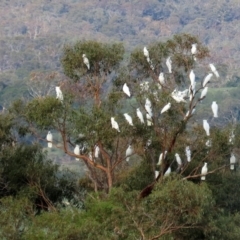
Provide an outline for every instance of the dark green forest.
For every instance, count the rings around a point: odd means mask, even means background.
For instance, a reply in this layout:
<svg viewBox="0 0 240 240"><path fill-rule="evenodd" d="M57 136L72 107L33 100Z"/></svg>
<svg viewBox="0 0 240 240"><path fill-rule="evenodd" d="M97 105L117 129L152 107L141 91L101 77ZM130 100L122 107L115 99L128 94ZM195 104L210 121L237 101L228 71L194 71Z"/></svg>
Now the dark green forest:
<svg viewBox="0 0 240 240"><path fill-rule="evenodd" d="M187 34L177 34L165 41L156 41L144 47L136 47L131 51L127 50L121 42L103 42L92 40L81 40L64 46L60 59L62 72L49 75L37 74L29 86L29 97L16 99L0 115L0 200L1 224L0 235L1 239L145 239L238 239L240 218L238 177L240 181L238 161L239 151L239 130L237 111L226 117L219 102L223 95L218 96L216 87L222 73L218 66L214 69L209 65L211 52L197 37ZM51 159L54 155L68 156L74 164L72 169L63 168ZM212 102L217 102L221 111L215 114L212 110ZM81 177L76 170L77 166L81 166ZM195 44L196 51L191 50Z"/></svg>

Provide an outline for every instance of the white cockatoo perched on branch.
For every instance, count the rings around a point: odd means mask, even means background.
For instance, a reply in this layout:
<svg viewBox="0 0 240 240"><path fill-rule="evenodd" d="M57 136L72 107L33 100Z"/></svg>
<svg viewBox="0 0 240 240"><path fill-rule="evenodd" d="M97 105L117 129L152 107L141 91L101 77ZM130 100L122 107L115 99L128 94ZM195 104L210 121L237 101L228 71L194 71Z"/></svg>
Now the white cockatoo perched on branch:
<svg viewBox="0 0 240 240"><path fill-rule="evenodd" d="M120 131L119 126L117 122L115 121L114 117L111 117L111 122L112 128L116 129L119 133Z"/></svg>
<svg viewBox="0 0 240 240"><path fill-rule="evenodd" d="M86 56L86 54L83 54L82 56L84 64L87 66L88 70L90 69L90 65L89 60Z"/></svg>
<svg viewBox="0 0 240 240"><path fill-rule="evenodd" d="M95 145L94 150L94 156L95 158L99 158L100 150L99 146L97 145Z"/></svg>
<svg viewBox="0 0 240 240"><path fill-rule="evenodd" d="M161 86L165 85L165 81L164 74L163 72L160 72L158 79L161 85Z"/></svg>
<svg viewBox="0 0 240 240"><path fill-rule="evenodd" d="M202 85L204 87L208 84L211 79L213 75L214 74L210 73L204 78Z"/></svg>
<svg viewBox="0 0 240 240"><path fill-rule="evenodd" d="M201 174L204 176L201 176L201 180L204 180L202 181L206 180L206 175L208 171L207 164L205 161L204 165L201 170Z"/></svg>
<svg viewBox="0 0 240 240"><path fill-rule="evenodd" d="M129 88L126 83L123 85L123 92L129 97L131 97L131 94Z"/></svg>
<svg viewBox="0 0 240 240"><path fill-rule="evenodd" d="M48 133L46 137L46 138L48 142L48 148L52 148L53 135L52 135L51 131L48 131Z"/></svg>
<svg viewBox="0 0 240 240"><path fill-rule="evenodd" d="M213 101L211 106L213 113L214 118L217 118L218 116L218 106L216 102L217 101Z"/></svg>
<svg viewBox="0 0 240 240"><path fill-rule="evenodd" d="M151 104L151 101L147 98L145 102L145 109L150 116L152 117L153 116Z"/></svg>
<svg viewBox="0 0 240 240"><path fill-rule="evenodd" d="M136 110L137 117L139 118L140 122L144 124L144 118L142 113L138 107Z"/></svg>
<svg viewBox="0 0 240 240"><path fill-rule="evenodd" d="M206 121L208 120L203 120L203 127L205 131L207 136L210 136L210 127L208 122Z"/></svg>
<svg viewBox="0 0 240 240"><path fill-rule="evenodd" d="M234 154L232 153L231 152L230 163L230 169L233 170L234 170L235 165L236 161L236 158Z"/></svg>
<svg viewBox="0 0 240 240"><path fill-rule="evenodd" d="M197 43L193 43L195 44L192 44L191 52L193 56L193 58L196 62L196 56L195 56L197 52Z"/></svg>
<svg viewBox="0 0 240 240"><path fill-rule="evenodd" d="M178 153L176 153L175 156L176 160L178 165L181 166L182 165L182 161Z"/></svg>
<svg viewBox="0 0 240 240"><path fill-rule="evenodd" d="M157 165L161 165L162 164L162 160L166 158L167 152L166 150L164 153L164 157L162 152L159 156L159 160L157 164Z"/></svg>
<svg viewBox="0 0 240 240"><path fill-rule="evenodd" d="M60 88L60 86L56 86L55 88L56 92L56 98L60 100L62 103L63 99L63 94Z"/></svg>
<svg viewBox="0 0 240 240"><path fill-rule="evenodd" d="M129 124L129 125L133 126L133 124L132 117L127 113L125 113L123 114L126 120Z"/></svg>
<svg viewBox="0 0 240 240"><path fill-rule="evenodd" d="M188 145L185 149L185 152L187 159L188 162L191 162L191 151L189 146Z"/></svg>
<svg viewBox="0 0 240 240"><path fill-rule="evenodd" d="M168 167L167 171L164 173L164 176L169 176L171 172L171 167Z"/></svg>
<svg viewBox="0 0 240 240"><path fill-rule="evenodd" d="M130 143L126 151L126 161L128 162L130 158L130 157L133 153L134 152L133 148L131 144Z"/></svg>
<svg viewBox="0 0 240 240"><path fill-rule="evenodd" d="M166 104L163 108L162 107L161 114L162 114L167 111L171 108L171 103Z"/></svg>
<svg viewBox="0 0 240 240"><path fill-rule="evenodd" d="M200 98L201 100L206 97L208 89L208 87L204 87L204 89L202 90Z"/></svg>
<svg viewBox="0 0 240 240"><path fill-rule="evenodd" d="M180 92L175 89L171 94L171 96L175 101L179 103L182 102L186 102L186 101L183 96L185 96L180 93L182 92Z"/></svg>
<svg viewBox="0 0 240 240"><path fill-rule="evenodd" d="M146 58L148 59L149 57L149 52L146 46L143 48L143 53Z"/></svg>
<svg viewBox="0 0 240 240"><path fill-rule="evenodd" d="M79 155L80 155L80 149L79 145L76 145L74 149L74 154ZM76 157L75 160L78 161L79 161L79 158Z"/></svg>
<svg viewBox="0 0 240 240"><path fill-rule="evenodd" d="M152 118L148 113L146 113L147 125L148 126L152 126L153 125Z"/></svg>
<svg viewBox="0 0 240 240"><path fill-rule="evenodd" d="M172 62L171 57L168 57L166 61L166 63L169 73L172 73Z"/></svg>

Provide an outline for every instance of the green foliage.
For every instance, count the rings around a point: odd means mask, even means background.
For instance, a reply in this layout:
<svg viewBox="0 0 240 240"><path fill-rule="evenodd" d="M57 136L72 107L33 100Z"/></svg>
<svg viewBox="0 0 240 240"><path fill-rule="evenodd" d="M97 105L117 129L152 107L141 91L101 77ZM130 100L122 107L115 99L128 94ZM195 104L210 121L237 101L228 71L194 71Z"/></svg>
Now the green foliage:
<svg viewBox="0 0 240 240"><path fill-rule="evenodd" d="M99 74L103 72L107 75L113 71L118 66L120 62L123 58L124 48L122 44L105 44L94 41L79 41L73 46L65 46L63 55L62 60L62 64L65 74L69 77L75 80L79 80L79 78L87 73L87 68L83 61L82 55L86 53L86 57L89 59L90 67L90 73L93 75Z"/></svg>
<svg viewBox="0 0 240 240"><path fill-rule="evenodd" d="M19 240L24 232L28 227L30 223L30 216L33 217L35 213L34 210L32 203L30 202L28 198L24 197L20 198L15 198L11 196L7 197L5 197L0 199L0 215L1 213L0 224L1 228L0 233L0 238L3 239L8 239Z"/></svg>
<svg viewBox="0 0 240 240"><path fill-rule="evenodd" d="M25 113L28 120L35 123L41 128L49 128L53 126L63 115L63 108L61 103L58 99L51 97L47 97L43 98L38 98L34 99L30 102L27 104L25 109L26 113Z"/></svg>

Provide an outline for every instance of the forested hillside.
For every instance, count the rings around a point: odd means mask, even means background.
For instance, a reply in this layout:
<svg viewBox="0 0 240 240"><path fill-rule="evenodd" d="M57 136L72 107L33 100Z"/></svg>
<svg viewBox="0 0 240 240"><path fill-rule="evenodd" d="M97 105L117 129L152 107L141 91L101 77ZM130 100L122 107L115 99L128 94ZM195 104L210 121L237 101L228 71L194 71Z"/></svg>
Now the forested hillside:
<svg viewBox="0 0 240 240"><path fill-rule="evenodd" d="M159 40L165 40L174 34L184 32L198 36L201 41L208 46L211 52L210 60L217 65L222 77L219 81L222 85L227 81L232 81L232 85L238 85L239 75L237 71L240 61L238 56L239 44L239 33L238 28L240 16L240 3L236 0L202 1L198 0L190 3L186 0L179 1L173 0L166 1L154 0L150 1L138 0L109 1L103 0L80 1L70 0L66 1L60 0L36 0L32 1L18 0L1 0L0 5L0 71L0 98L2 105L6 105L13 98L21 96L28 91L24 81L31 79L31 73L42 71L61 71L59 60L64 44L83 39L95 39L106 42L123 42L126 48L130 50L138 45L143 46Z"/></svg>

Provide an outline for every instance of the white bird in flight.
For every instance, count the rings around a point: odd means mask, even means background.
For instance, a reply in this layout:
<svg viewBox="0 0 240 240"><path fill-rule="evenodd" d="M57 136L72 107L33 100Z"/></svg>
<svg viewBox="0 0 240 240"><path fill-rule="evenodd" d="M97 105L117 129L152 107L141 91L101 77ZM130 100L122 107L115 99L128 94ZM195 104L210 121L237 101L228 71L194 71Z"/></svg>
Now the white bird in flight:
<svg viewBox="0 0 240 240"><path fill-rule="evenodd" d="M123 92L129 97L131 97L131 94L129 88L126 83L123 85Z"/></svg>
<svg viewBox="0 0 240 240"><path fill-rule="evenodd" d="M142 113L138 107L136 110L137 117L139 118L140 122L144 124L144 118Z"/></svg>
<svg viewBox="0 0 240 240"><path fill-rule="evenodd" d="M211 70L218 79L219 77L219 75L218 71L217 71L215 66L211 63L209 65Z"/></svg>
<svg viewBox="0 0 240 240"><path fill-rule="evenodd" d="M176 153L175 156L176 160L178 165L181 166L182 165L182 161L178 153Z"/></svg>
<svg viewBox="0 0 240 240"><path fill-rule="evenodd" d="M217 101L213 101L211 106L213 113L214 118L218 118L218 106L216 102Z"/></svg>
<svg viewBox="0 0 240 240"><path fill-rule="evenodd" d="M165 105L161 111L161 115L162 114L167 111L171 108L171 103L169 103Z"/></svg>
<svg viewBox="0 0 240 240"><path fill-rule="evenodd" d="M208 83L212 77L213 75L214 74L210 73L204 78L202 86L205 87Z"/></svg>
<svg viewBox="0 0 240 240"><path fill-rule="evenodd" d="M207 136L210 136L210 127L208 122L206 121L208 120L203 120L203 127L205 131Z"/></svg>
<svg viewBox="0 0 240 240"><path fill-rule="evenodd" d="M208 171L207 164L205 161L204 165L201 170L201 174L204 176L201 176L201 180L204 180L202 181L206 180L206 175Z"/></svg>
<svg viewBox="0 0 240 240"><path fill-rule="evenodd" d="M236 158L234 154L232 153L231 152L230 163L230 169L233 170L234 170L235 165L234 165L236 162Z"/></svg>
<svg viewBox="0 0 240 240"><path fill-rule="evenodd" d="M185 149L185 153L187 157L187 161L190 162L191 162L191 151L189 146L188 145Z"/></svg>
<svg viewBox="0 0 240 240"><path fill-rule="evenodd" d="M126 120L129 124L129 125L133 126L132 118L129 114L125 113L123 114Z"/></svg>
<svg viewBox="0 0 240 240"><path fill-rule="evenodd" d="M129 145L126 151L126 161L128 162L130 158L130 157L133 153L134 151L132 146L130 145Z"/></svg>
<svg viewBox="0 0 240 240"><path fill-rule="evenodd" d="M60 100L62 103L63 99L63 94L60 88L60 86L56 86L55 88L56 92L56 98Z"/></svg>
<svg viewBox="0 0 240 240"><path fill-rule="evenodd" d="M112 128L116 129L119 133L120 131L119 126L117 122L115 121L114 117L111 117L111 120Z"/></svg>
<svg viewBox="0 0 240 240"><path fill-rule="evenodd" d="M48 142L48 148L52 148L52 144L53 136L51 132L52 131L48 131L48 133L46 137L46 138Z"/></svg>
<svg viewBox="0 0 240 240"><path fill-rule="evenodd" d="M87 66L88 70L90 69L90 64L88 58L87 59L86 54L83 54L82 56L84 64Z"/></svg>
<svg viewBox="0 0 240 240"><path fill-rule="evenodd" d="M172 73L172 62L171 57L168 57L166 61L166 63L169 73Z"/></svg>
<svg viewBox="0 0 240 240"><path fill-rule="evenodd" d="M74 149L74 154L79 155L80 155L80 149L79 145L76 145ZM76 161L79 161L79 158L76 157L76 159L75 157Z"/></svg>
<svg viewBox="0 0 240 240"><path fill-rule="evenodd" d="M204 99L206 97L208 89L208 87L204 87L201 93L200 100Z"/></svg>

